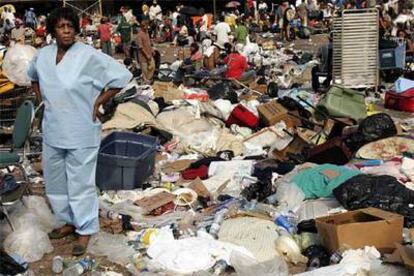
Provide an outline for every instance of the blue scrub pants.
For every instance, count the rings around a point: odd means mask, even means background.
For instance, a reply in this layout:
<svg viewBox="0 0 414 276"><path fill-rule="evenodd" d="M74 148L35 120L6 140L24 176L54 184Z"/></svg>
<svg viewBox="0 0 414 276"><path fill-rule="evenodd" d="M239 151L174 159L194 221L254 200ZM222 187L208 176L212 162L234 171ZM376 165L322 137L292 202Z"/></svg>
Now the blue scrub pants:
<svg viewBox="0 0 414 276"><path fill-rule="evenodd" d="M99 147L84 148L76 149L65 149L53 147L43 144L43 170L46 187L46 193L57 220L76 227L76 232L81 235L91 235L99 232L99 206L95 182L95 177L98 151Z"/></svg>

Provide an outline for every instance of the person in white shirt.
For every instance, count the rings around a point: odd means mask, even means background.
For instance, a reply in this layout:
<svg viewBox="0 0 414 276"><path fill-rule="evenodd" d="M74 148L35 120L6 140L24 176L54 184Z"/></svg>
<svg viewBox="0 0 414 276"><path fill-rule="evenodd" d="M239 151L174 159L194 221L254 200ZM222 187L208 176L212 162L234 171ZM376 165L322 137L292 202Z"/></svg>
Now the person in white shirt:
<svg viewBox="0 0 414 276"><path fill-rule="evenodd" d="M216 43L219 47L224 48L224 44L229 42L229 35L231 31L230 26L226 23L224 21L224 16L222 16L220 17L220 21L214 28L214 32L216 35L217 36Z"/></svg>
<svg viewBox="0 0 414 276"><path fill-rule="evenodd" d="M153 5L150 7L149 12L150 21L159 20L157 21L162 21L162 10L160 6L160 5L157 4L157 1L153 1Z"/></svg>
<svg viewBox="0 0 414 276"><path fill-rule="evenodd" d="M259 3L258 7L259 13L264 12L262 13L266 13L268 9L268 7L267 3L262 0Z"/></svg>

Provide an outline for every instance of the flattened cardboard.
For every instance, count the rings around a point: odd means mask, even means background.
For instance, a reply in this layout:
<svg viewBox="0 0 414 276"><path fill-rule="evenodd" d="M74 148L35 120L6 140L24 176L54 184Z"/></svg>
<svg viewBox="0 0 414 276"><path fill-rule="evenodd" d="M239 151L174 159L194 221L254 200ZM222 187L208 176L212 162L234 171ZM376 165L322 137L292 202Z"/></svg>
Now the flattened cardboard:
<svg viewBox="0 0 414 276"><path fill-rule="evenodd" d="M164 191L148 197L145 197L141 199L136 201L135 204L139 206L143 209L145 213L149 213L154 210L171 202L175 199L175 196L172 194Z"/></svg>
<svg viewBox="0 0 414 276"><path fill-rule="evenodd" d="M343 245L347 245L355 249L367 246L374 246L382 253L391 253L395 248L395 243L401 242L402 238L403 216L394 213L388 212L375 208L366 208L345 213L318 218L316 220L316 225L323 244L326 248L332 252L338 249Z"/></svg>
<svg viewBox="0 0 414 276"><path fill-rule="evenodd" d="M398 243L395 244L395 245L400 256L402 263L408 268L412 270L414 270L414 247L407 245L409 246L404 246Z"/></svg>

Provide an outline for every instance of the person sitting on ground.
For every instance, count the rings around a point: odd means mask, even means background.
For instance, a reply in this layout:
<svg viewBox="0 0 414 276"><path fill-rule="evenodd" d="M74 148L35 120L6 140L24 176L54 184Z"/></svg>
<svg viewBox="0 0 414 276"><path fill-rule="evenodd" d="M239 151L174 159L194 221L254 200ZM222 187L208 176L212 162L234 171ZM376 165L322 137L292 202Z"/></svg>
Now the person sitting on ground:
<svg viewBox="0 0 414 276"><path fill-rule="evenodd" d="M246 57L240 54L241 50L241 45L237 45L234 47L232 47L232 52L223 60L227 66L225 73L225 77L230 79L234 79L244 81L255 78L256 74L254 70L248 70L249 68Z"/></svg>
<svg viewBox="0 0 414 276"><path fill-rule="evenodd" d="M315 92L318 92L320 87L319 78L320 73L322 73L326 74L326 78L323 84L326 87L328 87L332 79L332 45L333 33L330 33L329 38L329 42L319 48L316 57L319 58L320 62L319 64L312 68L312 87Z"/></svg>
<svg viewBox="0 0 414 276"><path fill-rule="evenodd" d="M177 71L175 75L174 82L175 83L177 84L182 82L185 75L186 74L195 74L202 68L203 64L203 56L201 52L198 44L194 42L190 46L190 57L185 59L180 67Z"/></svg>

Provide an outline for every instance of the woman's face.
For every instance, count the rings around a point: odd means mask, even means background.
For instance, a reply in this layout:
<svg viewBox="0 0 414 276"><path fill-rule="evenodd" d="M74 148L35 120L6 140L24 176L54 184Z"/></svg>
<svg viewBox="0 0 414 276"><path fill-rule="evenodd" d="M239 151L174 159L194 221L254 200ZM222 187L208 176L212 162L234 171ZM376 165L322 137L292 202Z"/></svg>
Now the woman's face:
<svg viewBox="0 0 414 276"><path fill-rule="evenodd" d="M75 41L75 34L76 36L75 30L75 26L73 26L72 22L68 20L61 18L57 23L55 27L55 36L57 44L62 47L68 47L72 45Z"/></svg>

